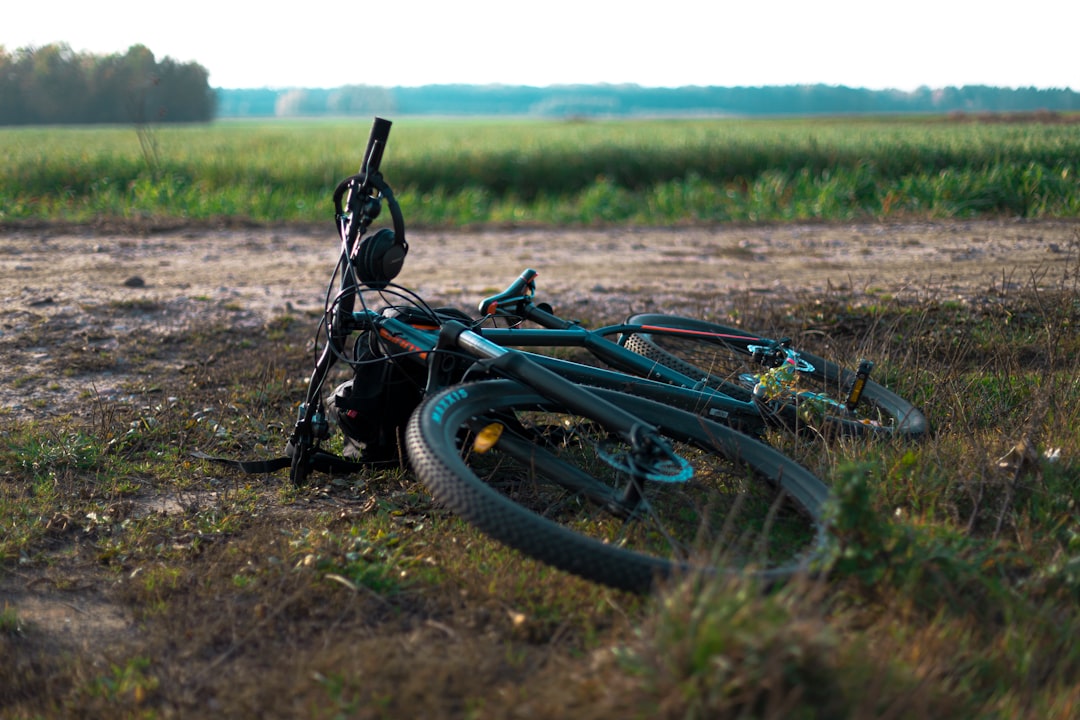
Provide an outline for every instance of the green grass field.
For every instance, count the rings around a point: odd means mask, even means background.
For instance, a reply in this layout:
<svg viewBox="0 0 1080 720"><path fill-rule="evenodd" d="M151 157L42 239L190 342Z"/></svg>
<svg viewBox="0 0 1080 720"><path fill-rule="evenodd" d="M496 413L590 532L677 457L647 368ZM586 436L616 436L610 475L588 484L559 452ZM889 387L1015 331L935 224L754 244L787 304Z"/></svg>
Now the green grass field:
<svg viewBox="0 0 1080 720"><path fill-rule="evenodd" d="M480 223L565 224L625 223L659 225L718 222L909 217L1071 217L1080 213L1080 124L958 123L923 117L919 119L761 120L670 120L587 122L404 119L394 124L383 170L414 225L461 226ZM282 121L262 123L225 122L195 127L28 128L0 129L0 220L88 221L158 219L216 220L227 218L265 222L316 222L331 219L330 195L337 182L357 169L371 123L351 121Z"/></svg>

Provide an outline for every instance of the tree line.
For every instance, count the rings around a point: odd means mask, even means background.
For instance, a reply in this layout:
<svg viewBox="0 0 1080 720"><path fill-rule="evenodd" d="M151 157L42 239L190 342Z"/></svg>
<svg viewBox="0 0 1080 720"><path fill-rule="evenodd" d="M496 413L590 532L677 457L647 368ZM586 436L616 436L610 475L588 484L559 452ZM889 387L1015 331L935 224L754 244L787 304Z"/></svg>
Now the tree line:
<svg viewBox="0 0 1080 720"><path fill-rule="evenodd" d="M658 88L624 85L511 86L437 85L414 87L382 87L355 85L332 88L212 89L207 69L196 63L178 63L168 57L158 61L147 47L135 44L124 53L101 56L74 52L66 43L57 43L38 48L22 48L10 53L0 45L0 125L35 124L207 122L217 117L291 117L396 115L581 117L842 115L846 114L1080 112L1080 94L1070 89L1006 88L975 86L937 88L923 87L913 91L879 90L823 85L748 87L697 86Z"/></svg>
<svg viewBox="0 0 1080 720"><path fill-rule="evenodd" d="M633 85L515 86L434 85L415 87L378 87L357 85L328 89L310 88L217 90L220 117L285 117L388 114L392 115L586 117L683 116L773 116L796 115L992 113L1080 112L1080 94L1069 89L1009 88L972 86L932 89L926 86L913 91L879 90L822 85L749 87L704 87L652 88Z"/></svg>
<svg viewBox="0 0 1080 720"><path fill-rule="evenodd" d="M195 63L179 63L168 57L158 61L147 47L135 44L124 53L101 56L75 52L64 42L36 48L20 48L11 53L0 45L0 125L109 123L206 122L215 117L217 96L208 83L208 70Z"/></svg>

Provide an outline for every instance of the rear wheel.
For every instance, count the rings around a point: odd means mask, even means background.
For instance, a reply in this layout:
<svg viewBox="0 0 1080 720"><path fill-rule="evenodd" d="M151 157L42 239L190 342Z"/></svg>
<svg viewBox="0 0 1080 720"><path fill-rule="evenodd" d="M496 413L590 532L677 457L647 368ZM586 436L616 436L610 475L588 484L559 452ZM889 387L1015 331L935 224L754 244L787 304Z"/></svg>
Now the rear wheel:
<svg viewBox="0 0 1080 720"><path fill-rule="evenodd" d="M734 569L779 579L806 567L821 539L821 512L828 491L815 475L771 447L700 416L606 389L593 392L652 424L679 460L666 456L644 467L626 443L593 421L569 411L517 382L496 380L455 386L429 397L412 417L407 430L407 448L413 469L435 498L486 534L545 563L607 585L637 592L649 591L656 578L683 571Z"/></svg>
<svg viewBox="0 0 1080 720"><path fill-rule="evenodd" d="M705 321L666 315L645 314L631 317L627 323L648 328L624 337L624 347L735 398L756 402L765 414L790 427L804 427L826 432L839 431L848 434L892 434L918 437L927 431L926 417L908 401L872 380L867 380L858 403L848 408L849 391L857 373L810 353L798 351L793 364L784 362L782 348L773 340ZM785 372L790 367L795 373Z"/></svg>

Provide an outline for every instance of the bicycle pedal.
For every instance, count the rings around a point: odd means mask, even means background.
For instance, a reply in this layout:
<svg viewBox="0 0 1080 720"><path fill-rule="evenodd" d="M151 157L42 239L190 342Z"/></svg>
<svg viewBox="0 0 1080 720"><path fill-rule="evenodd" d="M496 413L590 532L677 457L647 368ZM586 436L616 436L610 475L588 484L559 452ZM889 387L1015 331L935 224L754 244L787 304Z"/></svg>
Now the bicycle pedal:
<svg viewBox="0 0 1080 720"><path fill-rule="evenodd" d="M873 362L862 358L859 362L855 375L847 392L844 404L849 412L854 412L860 401L871 371L874 366Z"/></svg>

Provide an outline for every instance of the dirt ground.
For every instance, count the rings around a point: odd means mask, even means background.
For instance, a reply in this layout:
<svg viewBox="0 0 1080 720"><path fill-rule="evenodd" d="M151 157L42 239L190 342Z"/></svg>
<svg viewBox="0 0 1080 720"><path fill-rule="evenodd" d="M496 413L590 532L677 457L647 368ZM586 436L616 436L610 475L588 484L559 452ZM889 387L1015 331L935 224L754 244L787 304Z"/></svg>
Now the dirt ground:
<svg viewBox="0 0 1080 720"><path fill-rule="evenodd" d="M892 224L811 224L665 229L494 229L475 232L418 230L409 235L410 251L398 281L426 298L472 310L479 299L506 286L527 266L539 270L538 297L561 308L589 303L593 314L616 321L631 310L654 309L678 313L689 297L712 304L721 314L737 295L785 299L829 288L896 297L974 298L1017 285L1059 283L1077 269L1080 235L1079 222L975 221ZM318 314L339 246L333 229L195 229L119 234L90 229L0 229L0 412L20 417L72 412L89 388L99 398L120 399L125 380L174 370L199 359L186 357L181 346L144 364L130 348L213 322L255 327L284 312Z"/></svg>
<svg viewBox="0 0 1080 720"><path fill-rule="evenodd" d="M540 271L538 297L563 308L589 306L591 315L616 321L632 310L651 309L684 314L689 303L723 312L744 296L782 301L831 288L873 301L886 293L896 298L969 300L1035 283L1050 286L1071 280L1080 267L1080 222L975 221L897 224L823 224L665 229L418 231L410 235L410 252L398 281L431 300L473 309L479 299L506 286L527 266ZM85 412L88 389L99 399L122 402L130 380L146 382L204 360L171 339L212 323L259 330L267 320L288 312L311 318L313 332L338 251L333 230L251 229L194 229L123 235L87 229L0 229L0 416L29 419ZM59 643L84 648L131 630L133 621L92 584L57 600L20 575L0 579L0 596L14 598L20 617L54 633Z"/></svg>

